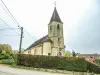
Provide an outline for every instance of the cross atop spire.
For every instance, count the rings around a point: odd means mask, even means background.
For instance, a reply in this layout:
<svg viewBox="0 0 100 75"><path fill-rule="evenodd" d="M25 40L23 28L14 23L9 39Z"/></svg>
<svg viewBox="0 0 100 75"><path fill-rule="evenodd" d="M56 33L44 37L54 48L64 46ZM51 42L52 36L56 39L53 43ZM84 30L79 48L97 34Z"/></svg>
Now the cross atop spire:
<svg viewBox="0 0 100 75"><path fill-rule="evenodd" d="M56 21L62 23L62 22L58 14L56 7L56 3L55 2L55 7L51 18L50 23L53 21Z"/></svg>
<svg viewBox="0 0 100 75"><path fill-rule="evenodd" d="M56 8L56 1L54 3Z"/></svg>

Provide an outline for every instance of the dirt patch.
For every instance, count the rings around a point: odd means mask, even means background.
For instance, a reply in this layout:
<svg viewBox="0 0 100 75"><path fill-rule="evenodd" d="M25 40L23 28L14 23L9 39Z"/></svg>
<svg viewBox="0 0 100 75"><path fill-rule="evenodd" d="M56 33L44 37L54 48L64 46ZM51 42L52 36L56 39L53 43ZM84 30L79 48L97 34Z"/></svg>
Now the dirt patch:
<svg viewBox="0 0 100 75"><path fill-rule="evenodd" d="M0 64L0 66L8 66L10 65L4 64Z"/></svg>

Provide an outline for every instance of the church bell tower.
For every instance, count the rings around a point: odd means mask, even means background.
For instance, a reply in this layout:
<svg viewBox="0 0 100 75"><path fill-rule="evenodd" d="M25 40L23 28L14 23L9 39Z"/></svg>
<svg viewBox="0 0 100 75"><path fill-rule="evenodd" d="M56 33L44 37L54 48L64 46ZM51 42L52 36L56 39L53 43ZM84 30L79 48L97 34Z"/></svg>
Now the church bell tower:
<svg viewBox="0 0 100 75"><path fill-rule="evenodd" d="M64 43L63 30L63 23L60 18L57 11L56 7L55 6L53 13L49 24L48 25L48 36L49 38L52 42L52 52L53 54L51 55L56 55L54 56L59 55L61 56L64 55L65 50L64 49Z"/></svg>

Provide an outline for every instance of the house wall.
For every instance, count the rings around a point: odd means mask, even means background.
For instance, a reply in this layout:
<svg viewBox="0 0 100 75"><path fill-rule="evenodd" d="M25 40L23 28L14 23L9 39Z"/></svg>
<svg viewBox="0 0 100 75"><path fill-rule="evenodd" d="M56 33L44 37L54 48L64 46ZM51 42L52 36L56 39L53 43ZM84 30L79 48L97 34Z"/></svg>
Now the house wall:
<svg viewBox="0 0 100 75"><path fill-rule="evenodd" d="M42 55L42 45L35 47L35 51L34 54L37 55Z"/></svg>
<svg viewBox="0 0 100 75"><path fill-rule="evenodd" d="M52 43L50 42L43 42L43 43L34 47L29 50L24 51L24 54L28 54L37 55L48 55L50 53L51 56L57 56L58 51L59 52L61 52L62 56L64 55L64 51L66 50L63 50L59 51L59 48L57 47L52 47Z"/></svg>
<svg viewBox="0 0 100 75"><path fill-rule="evenodd" d="M48 55L49 52L51 55L51 42L43 42L43 43L34 47L29 50L24 51L24 54L28 54L37 55ZM30 52L29 53L29 51L30 51Z"/></svg>
<svg viewBox="0 0 100 75"><path fill-rule="evenodd" d="M56 47L54 48L52 48L52 56L57 56L57 53L59 49Z"/></svg>
<svg viewBox="0 0 100 75"><path fill-rule="evenodd" d="M51 42L44 42L43 45L43 55L48 55L48 53L51 53Z"/></svg>
<svg viewBox="0 0 100 75"><path fill-rule="evenodd" d="M38 45L34 47L29 50L24 51L24 54L28 54L37 55L42 55L42 44Z"/></svg>
<svg viewBox="0 0 100 75"><path fill-rule="evenodd" d="M28 54L28 50L23 52L24 54Z"/></svg>
<svg viewBox="0 0 100 75"><path fill-rule="evenodd" d="M31 54L34 55L35 51L35 47L34 46L31 50Z"/></svg>

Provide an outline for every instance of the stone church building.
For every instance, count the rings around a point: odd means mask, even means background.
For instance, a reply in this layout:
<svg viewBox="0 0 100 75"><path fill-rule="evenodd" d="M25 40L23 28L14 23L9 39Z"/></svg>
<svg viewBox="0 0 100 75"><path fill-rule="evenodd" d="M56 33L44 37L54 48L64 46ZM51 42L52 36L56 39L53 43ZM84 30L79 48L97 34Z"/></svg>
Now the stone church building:
<svg viewBox="0 0 100 75"><path fill-rule="evenodd" d="M55 7L50 21L48 25L48 35L45 36L36 41L23 52L25 54L40 55L46 55L49 56L47 55L54 56L63 56L65 52L64 40L63 29L63 23L60 18L57 11L56 7Z"/></svg>

